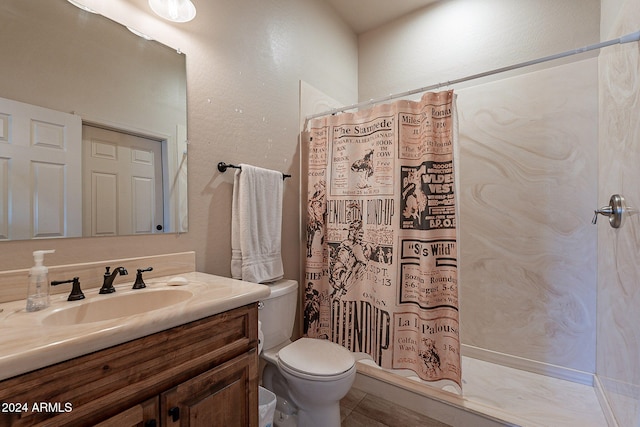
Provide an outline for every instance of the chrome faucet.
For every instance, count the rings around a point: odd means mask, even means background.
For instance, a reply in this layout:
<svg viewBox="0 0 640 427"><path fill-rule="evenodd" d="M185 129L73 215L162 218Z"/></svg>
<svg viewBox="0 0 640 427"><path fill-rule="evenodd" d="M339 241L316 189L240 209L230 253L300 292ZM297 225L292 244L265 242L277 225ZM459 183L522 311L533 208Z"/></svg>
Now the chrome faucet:
<svg viewBox="0 0 640 427"><path fill-rule="evenodd" d="M110 268L107 265L103 280L103 284L100 290L99 289L99 294L103 294L114 293L116 290L113 285L114 280L118 273L121 275L128 275L127 270L123 267L119 267L115 268L113 272L110 273Z"/></svg>

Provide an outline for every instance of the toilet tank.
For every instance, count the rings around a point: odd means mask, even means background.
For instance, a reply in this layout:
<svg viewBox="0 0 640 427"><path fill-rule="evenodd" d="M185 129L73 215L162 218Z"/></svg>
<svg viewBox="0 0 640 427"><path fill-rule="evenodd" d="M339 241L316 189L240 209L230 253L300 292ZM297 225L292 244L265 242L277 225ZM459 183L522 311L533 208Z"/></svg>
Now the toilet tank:
<svg viewBox="0 0 640 427"><path fill-rule="evenodd" d="M264 335L263 351L273 348L290 340L293 331L296 314L296 310L298 299L298 282L294 280L281 280L268 285L271 291L270 296L262 300L263 306L259 309L258 313L262 331Z"/></svg>

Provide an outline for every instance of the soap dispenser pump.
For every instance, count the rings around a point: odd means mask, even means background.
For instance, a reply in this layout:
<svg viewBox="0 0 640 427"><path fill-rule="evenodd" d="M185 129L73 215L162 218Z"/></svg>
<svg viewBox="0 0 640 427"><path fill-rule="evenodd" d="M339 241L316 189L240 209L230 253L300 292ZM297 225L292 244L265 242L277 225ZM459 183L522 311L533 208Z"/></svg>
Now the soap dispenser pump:
<svg viewBox="0 0 640 427"><path fill-rule="evenodd" d="M41 310L49 306L50 285L48 279L48 268L43 265L44 257L45 254L55 252L55 250L40 250L33 252L34 260L35 265L29 270L29 279L27 300L26 309L27 312L32 312Z"/></svg>

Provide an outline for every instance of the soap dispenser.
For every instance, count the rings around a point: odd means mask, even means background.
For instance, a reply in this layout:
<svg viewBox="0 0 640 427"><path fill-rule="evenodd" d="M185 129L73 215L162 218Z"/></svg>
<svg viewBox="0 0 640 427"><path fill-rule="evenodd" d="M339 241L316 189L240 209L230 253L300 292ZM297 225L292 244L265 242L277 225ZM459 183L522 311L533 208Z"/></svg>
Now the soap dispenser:
<svg viewBox="0 0 640 427"><path fill-rule="evenodd" d="M29 312L39 311L49 306L50 287L48 277L48 268L43 265L44 255L48 253L52 253L56 250L41 250L33 252L35 265L30 269L29 274L28 293L27 298L26 311Z"/></svg>

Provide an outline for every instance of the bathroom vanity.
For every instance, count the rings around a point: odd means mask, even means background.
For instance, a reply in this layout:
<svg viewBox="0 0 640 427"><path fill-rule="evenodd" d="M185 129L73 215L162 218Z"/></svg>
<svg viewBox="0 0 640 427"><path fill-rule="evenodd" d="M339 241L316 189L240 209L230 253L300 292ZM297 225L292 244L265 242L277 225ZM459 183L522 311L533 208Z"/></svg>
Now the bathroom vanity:
<svg viewBox="0 0 640 427"><path fill-rule="evenodd" d="M48 426L212 426L258 426L258 408L257 301L270 293L268 287L200 273L187 273L189 286L167 287L167 278L148 280L148 289L130 291L131 284L120 285L112 298L119 296L118 307L124 307L132 295L146 295L152 300L155 292L190 292L192 296L163 308L156 308L140 314L101 319L79 317L90 309L88 304L104 302L104 295L88 295L88 301L68 303L60 298L43 312L27 313L13 303L1 305L0 321L7 334L0 339L0 393L0 426L30 426L44 423ZM65 310L72 315L62 316L58 313ZM34 330L35 323L43 326Z"/></svg>

